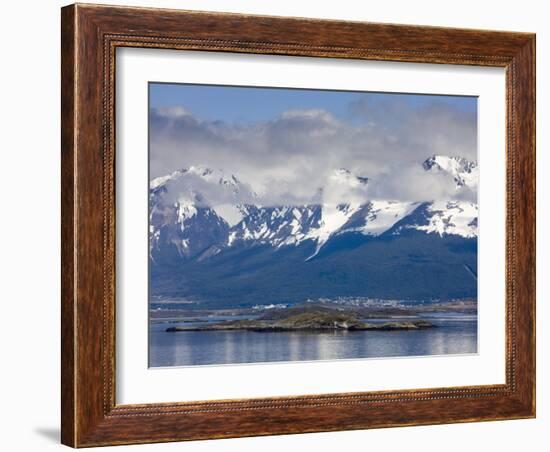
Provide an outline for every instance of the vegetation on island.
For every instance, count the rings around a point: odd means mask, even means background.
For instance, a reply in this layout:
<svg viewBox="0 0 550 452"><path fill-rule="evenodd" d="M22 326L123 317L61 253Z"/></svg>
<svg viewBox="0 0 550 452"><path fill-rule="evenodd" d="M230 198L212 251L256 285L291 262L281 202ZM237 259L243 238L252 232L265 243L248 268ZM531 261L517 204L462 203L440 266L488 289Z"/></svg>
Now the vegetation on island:
<svg viewBox="0 0 550 452"><path fill-rule="evenodd" d="M218 331L241 330L261 332L308 331L333 331L337 330L350 331L364 331L368 330L381 331L404 330L415 330L435 327L434 325L426 320L418 319L380 323L371 323L363 321L357 312L348 309L343 310L318 306L307 307L301 306L266 314L255 319L228 320L211 324L190 327L182 326L173 326L166 329L167 332L206 331Z"/></svg>

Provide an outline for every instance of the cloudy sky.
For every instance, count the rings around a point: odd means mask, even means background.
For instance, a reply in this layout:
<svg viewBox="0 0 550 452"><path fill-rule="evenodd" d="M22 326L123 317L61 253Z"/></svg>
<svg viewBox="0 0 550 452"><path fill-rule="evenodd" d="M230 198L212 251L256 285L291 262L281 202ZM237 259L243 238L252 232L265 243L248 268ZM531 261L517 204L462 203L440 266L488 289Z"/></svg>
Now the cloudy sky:
<svg viewBox="0 0 550 452"><path fill-rule="evenodd" d="M453 199L460 196L453 181L435 172L426 173L421 163L433 154L463 157L477 162L477 98L470 97L372 93L291 89L256 88L152 83L149 87L150 111L150 179L193 165L202 165L233 174L271 202L304 203L312 200L321 189L338 197L419 201L439 199ZM338 168L345 168L358 176L369 177L369 184L359 192L340 193L331 176Z"/></svg>

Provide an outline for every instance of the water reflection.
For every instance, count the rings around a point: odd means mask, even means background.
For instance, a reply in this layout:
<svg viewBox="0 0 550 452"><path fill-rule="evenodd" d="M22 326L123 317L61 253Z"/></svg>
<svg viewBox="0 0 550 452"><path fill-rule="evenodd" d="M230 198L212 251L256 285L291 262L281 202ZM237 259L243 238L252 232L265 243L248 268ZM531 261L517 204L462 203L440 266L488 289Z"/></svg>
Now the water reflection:
<svg viewBox="0 0 550 452"><path fill-rule="evenodd" d="M165 332L166 324L152 324L150 330L150 341L149 360L152 367L266 362L289 361L300 361L413 356L477 353L477 319L471 317L456 319L429 319L439 327L431 329L412 331L358 331L354 332L340 331L326 333L312 332L277 332L223 331L191 332L169 333Z"/></svg>

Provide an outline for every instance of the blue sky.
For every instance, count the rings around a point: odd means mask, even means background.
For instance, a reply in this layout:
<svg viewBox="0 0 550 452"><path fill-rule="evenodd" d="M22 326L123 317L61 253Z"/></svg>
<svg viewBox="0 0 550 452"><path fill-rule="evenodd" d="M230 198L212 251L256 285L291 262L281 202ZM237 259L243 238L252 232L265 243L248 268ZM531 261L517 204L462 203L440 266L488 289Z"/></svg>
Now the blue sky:
<svg viewBox="0 0 550 452"><path fill-rule="evenodd" d="M413 109L419 109L434 102L445 103L450 108L460 111L476 113L477 97L378 93L341 91L267 88L154 83L150 83L150 108L163 108L181 106L198 118L211 121L219 120L234 123L250 123L267 121L279 117L284 111L291 110L324 109L341 120L355 122L358 118L353 106L358 102L367 100L382 106L387 102L402 103Z"/></svg>

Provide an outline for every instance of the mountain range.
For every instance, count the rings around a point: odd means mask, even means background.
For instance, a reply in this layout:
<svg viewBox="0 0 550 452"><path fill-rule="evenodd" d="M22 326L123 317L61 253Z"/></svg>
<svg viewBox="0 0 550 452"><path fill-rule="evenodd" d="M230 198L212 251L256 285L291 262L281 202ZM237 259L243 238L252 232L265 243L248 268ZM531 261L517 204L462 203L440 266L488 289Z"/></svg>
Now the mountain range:
<svg viewBox="0 0 550 452"><path fill-rule="evenodd" d="M477 234L478 204L461 198L461 192L477 193L478 165L462 158L436 155L425 160L421 165L426 174L434 172L453 181L457 192L455 199L447 201L400 201L375 199L333 204L323 201L323 186L315 203L262 205L262 197L255 193L251 186L234 175L203 166L192 166L151 180L149 190L149 246L151 293L154 297L187 299L215 306L243 306L274 303L291 303L323 297L361 297L414 300L475 298L477 293ZM343 167L330 173L331 183L367 194L371 180L363 175L356 175Z"/></svg>

